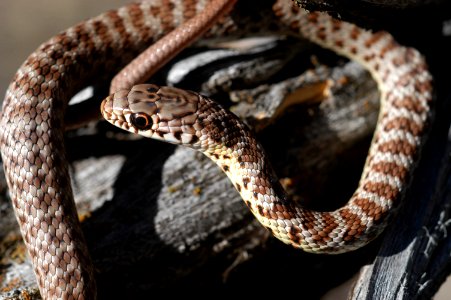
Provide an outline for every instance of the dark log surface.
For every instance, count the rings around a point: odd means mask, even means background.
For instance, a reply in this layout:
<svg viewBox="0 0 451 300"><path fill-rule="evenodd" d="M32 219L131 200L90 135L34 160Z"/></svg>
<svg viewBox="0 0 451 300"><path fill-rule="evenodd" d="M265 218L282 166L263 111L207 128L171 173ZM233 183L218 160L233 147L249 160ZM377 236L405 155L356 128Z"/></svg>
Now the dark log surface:
<svg viewBox="0 0 451 300"><path fill-rule="evenodd" d="M255 221L225 175L210 161L201 154L191 150L134 137L116 130L103 121L79 130L68 132L67 139L75 195L83 227L95 265L100 299L118 299L149 298L153 289L164 289L168 294L206 295L213 288L226 294L235 295L237 291L251 289L257 294L263 294L272 289L283 292L284 296L301 294L305 299L317 299L331 288L360 272L350 296L357 299L427 299L432 296L449 273L451 237L447 233L451 199L451 183L450 168L451 142L448 133L451 116L451 90L449 82L451 38L442 27L442 19L425 24L424 34L411 41L410 25L402 23L397 30L400 39L417 46L425 53L434 75L436 87L436 111L429 138L423 149L422 157L402 209L382 237L360 250L347 254L332 256L306 254L286 246L273 238ZM185 78L197 77L197 82L180 81L179 86L210 93L254 127L278 174L294 197L310 207L325 210L333 209L344 203L356 187L377 116L378 94L375 84L361 66L314 46L290 40L275 42L270 51L263 50L238 63L231 53L230 66L224 65L213 74L202 74L196 69ZM33 274L9 203L4 176L0 175L1 196L0 201L0 298L33 299L38 297ZM261 73L269 75L255 83L240 80L247 72L255 72L255 64L262 67ZM287 95L295 96L299 103L279 111ZM242 71L225 86L231 69ZM270 71L273 65L284 66L274 74ZM287 43L295 54L287 58ZM243 100L239 104L230 102L228 98ZM190 58L185 55L178 68ZM158 78L166 78L167 68Z"/></svg>

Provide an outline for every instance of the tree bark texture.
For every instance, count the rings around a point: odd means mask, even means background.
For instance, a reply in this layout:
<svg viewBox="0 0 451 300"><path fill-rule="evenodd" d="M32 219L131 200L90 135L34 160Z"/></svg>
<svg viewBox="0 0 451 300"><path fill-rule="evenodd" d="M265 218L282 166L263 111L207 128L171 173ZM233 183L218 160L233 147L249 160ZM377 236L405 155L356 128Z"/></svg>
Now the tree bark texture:
<svg viewBox="0 0 451 300"><path fill-rule="evenodd" d="M201 154L191 150L129 135L101 122L67 133L67 140L75 198L96 270L100 299L118 299L147 298L154 289L164 290L167 294L206 295L213 288L225 294L235 295L238 290L247 289L263 295L269 290L281 290L286 295L301 295L307 299L315 299L358 272L358 277L349 296L354 299L427 299L432 296L449 273L451 238L448 234L451 199L451 183L450 168L451 142L449 136L451 89L449 83L451 37L443 31L441 19L426 25L426 36L419 33L418 39L411 40L410 26L404 24L398 30L400 39L417 46L426 55L435 79L436 91L435 117L410 189L396 218L380 238L361 249L347 254L331 256L307 254L280 243L258 224L240 198L239 194L218 167ZM155 80L160 83L166 82L208 94L228 107L253 128L268 154L283 184L294 199L312 208L323 210L335 209L347 201L357 185L373 130L377 120L379 94L375 83L362 67L307 43L288 39L276 40L243 50L232 48L191 50L161 72ZM34 277L8 198L4 176L0 174L1 197L0 202L0 299L39 299ZM208 65L197 63L200 54L211 58ZM215 58L221 57L221 68L216 67Z"/></svg>

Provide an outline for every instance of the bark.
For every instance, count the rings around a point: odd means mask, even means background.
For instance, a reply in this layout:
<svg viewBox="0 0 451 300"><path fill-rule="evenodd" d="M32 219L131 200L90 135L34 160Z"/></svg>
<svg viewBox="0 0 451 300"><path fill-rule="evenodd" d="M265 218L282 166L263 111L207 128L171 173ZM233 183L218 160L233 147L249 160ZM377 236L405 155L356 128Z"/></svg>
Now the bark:
<svg viewBox="0 0 451 300"><path fill-rule="evenodd" d="M319 11L326 12L336 18L358 24L362 27L380 30L385 30L396 35L399 33L400 37L415 43L416 39L423 37L431 26L438 21L444 21L451 18L451 2L444 0L405 0L401 1L395 0L364 0L360 1L342 0L296 0L295 2L302 7L310 11Z"/></svg>
<svg viewBox="0 0 451 300"><path fill-rule="evenodd" d="M187 149L132 136L114 129L104 121L84 129L68 133L67 142L71 161L74 192L83 227L96 268L100 297L136 297L144 295L154 288L182 287L190 290L208 286L221 288L237 285L241 275L237 271L271 253L273 248L298 256L299 252L285 246L274 240L254 219L222 171L200 153ZM355 164L347 153L350 149L365 148L377 118L378 92L368 73L358 64L345 61L326 51L315 59L320 62L324 60L339 62L339 66L333 68L319 63L313 66L310 60L313 48L299 45L303 64L312 67L298 76L280 79L277 83L264 85L254 84L255 88L229 91L237 98L248 100L251 95L254 102L224 103L259 130L258 134L270 156L278 173L289 187L295 183L303 181L303 197L306 204L316 197L328 199L331 194L338 193L350 194L356 182L347 185L345 189L337 188L325 191L321 188L332 178L324 174L331 170L338 170L349 167L336 162L338 157ZM3 244L8 246L4 258L5 287L10 289L9 296L16 289L22 293L36 294L32 272L8 201L2 197L5 217L1 219ZM256 65L252 60L261 60L263 54L223 68L219 77L234 73L224 69L240 68L245 72ZM281 112L273 116L287 95L297 95L306 93L308 97L300 97ZM359 161L352 176L357 177L365 154L360 154ZM232 86L249 86L249 82L243 83L238 75ZM338 205L317 200L316 206L323 207ZM277 51L284 51L286 46L277 42L273 45ZM301 254L296 260L300 262L311 255ZM217 93L219 99L228 97L228 93ZM214 90L225 90L220 84ZM24 271L29 281L22 280ZM347 200L343 197L337 197L342 203ZM20 253L18 259L11 253ZM270 64L260 66L271 69ZM274 58L274 48L269 57Z"/></svg>
<svg viewBox="0 0 451 300"><path fill-rule="evenodd" d="M246 288L263 295L268 290L283 290L284 295L300 295L308 299L318 298L328 290L360 272L349 298L361 299L428 299L434 294L449 272L449 256L451 239L448 235L451 184L450 167L451 142L447 137L450 121L449 61L445 60L451 48L450 37L442 34L439 19L412 44L419 44L431 65L437 88L436 114L411 188L404 201L404 206L382 237L360 250L347 254L332 256L307 254L288 247L271 237L254 219L224 174L204 156L191 150L131 136L101 122L67 134L67 139L75 196L83 227L96 268L100 299L145 298L155 289L164 290L166 294L202 295L212 289L233 295ZM161 73L157 79L207 93L229 107L255 129L276 170L292 197L310 207L325 210L334 209L346 202L357 184L377 117L378 95L376 86L362 67L311 45L288 40L275 42L269 47L251 48L249 56L237 50L212 50L226 51L220 59L220 69L216 60L191 67L189 56ZM6 184L1 173L0 190L0 298L23 299L39 299L35 281L6 192ZM401 38L410 39L409 26L399 30ZM190 72L178 71L179 77L166 76L178 68L186 69ZM245 76L251 72L257 81L248 81ZM219 57L218 52L210 52L204 55ZM287 46L293 55L286 55Z"/></svg>

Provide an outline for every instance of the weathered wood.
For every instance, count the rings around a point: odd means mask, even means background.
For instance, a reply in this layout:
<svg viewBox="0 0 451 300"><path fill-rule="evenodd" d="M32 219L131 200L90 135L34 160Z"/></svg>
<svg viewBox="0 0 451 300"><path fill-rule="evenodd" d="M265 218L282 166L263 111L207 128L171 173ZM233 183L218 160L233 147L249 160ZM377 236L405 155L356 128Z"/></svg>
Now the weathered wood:
<svg viewBox="0 0 451 300"><path fill-rule="evenodd" d="M451 18L451 2L447 0L366 0L359 1L334 0L296 0L299 5L309 11L319 11L326 12L336 18L355 23L364 28L369 28L375 30L385 30L396 35L400 38L416 45L422 45L421 39L430 40L427 36L433 25Z"/></svg>
<svg viewBox="0 0 451 300"><path fill-rule="evenodd" d="M385 9L407 9L417 7L424 7L428 5L435 5L446 2L443 0L405 0L401 1L393 0L376 0L354 1L325 0L296 0L297 3L307 9L314 7L316 7L316 10L325 11L330 11L331 8L337 7L348 6L353 5L361 8L364 7L381 7ZM330 9L325 9L327 7Z"/></svg>
<svg viewBox="0 0 451 300"><path fill-rule="evenodd" d="M383 237L360 250L339 256L323 256L307 254L288 247L271 237L254 219L222 172L202 155L189 150L134 137L115 130L105 123L95 124L85 129L68 133L67 141L70 152L74 190L84 229L96 267L100 298L148 298L153 288L165 289L168 294L182 291L187 295L198 295L208 288L232 292L249 288L262 295L269 289L284 290L284 295L299 294L308 299L319 298L324 292L349 278L363 266L350 297L357 299L429 299L449 272L450 237L447 233L450 202L450 150L446 143L446 134L450 124L449 87L449 63L444 63L451 48L450 38L441 36L440 27L430 23L428 34L414 43L422 44L433 70L438 92L436 117L418 169L414 176L413 187L406 196L405 205ZM282 70L256 83L240 81L240 75L224 87L221 75L214 80L216 87L207 90L254 126L279 175L295 199L315 208L326 210L335 208L347 200L356 186L377 114L377 94L375 85L360 66L337 58L329 52L311 46L295 45L289 50L301 52L287 63L280 55L265 57L274 64L286 64ZM0 298L33 299L38 297L34 279L6 193L4 177L0 175ZM286 95L297 96L306 93L313 95L307 102L287 109L282 114L276 113ZM223 66L215 73L232 74L230 68L241 69L246 75L246 66L252 68L255 57L238 56L230 67ZM200 65L189 72L187 78L203 77L196 83L181 81L180 86L196 90L211 77L199 76L206 68ZM236 104L229 101L230 95L244 99L251 103ZM409 26L404 25L404 33L401 38L410 37Z"/></svg>
<svg viewBox="0 0 451 300"><path fill-rule="evenodd" d="M422 159L413 179L413 183L402 208L387 231L380 250L374 261L362 269L358 280L352 291L351 299L430 299L449 274L451 241L448 233L451 225L450 219L451 209L451 137L448 131L450 117L437 112L438 119L431 129L432 133L423 150ZM442 107L449 111L450 103Z"/></svg>
<svg viewBox="0 0 451 300"><path fill-rule="evenodd" d="M293 250L275 240L255 221L226 177L211 161L199 153L146 139L137 138L115 130L105 122L96 126L70 133L67 141L72 168L74 192L91 253L97 269L100 295L106 297L121 295L127 297L143 295L153 288L190 285L208 271L208 278L205 283L196 282L194 286L219 285L224 278L234 283L235 273L249 257L270 247ZM377 119L378 93L368 74L358 64L349 62L333 68L319 64L302 75L255 88L266 90L272 97L256 97L254 103L256 115L260 115L261 107L278 108L270 102L279 101L296 89L299 93L319 84L324 87L322 101L307 105L289 108L286 117L261 130L259 134L280 175L290 181L304 181L303 189L311 183L311 188L306 188L303 195L307 202L319 195L327 199L328 193L322 192L318 183L327 181L324 173L337 167L337 158L369 135ZM27 278L32 278L31 269L25 255L17 228L10 226L9 231L2 231L2 236L15 241L8 251L21 252L20 260L5 254L5 285L13 290L27 287L30 294L36 293L33 281L15 282L26 269ZM2 220L12 220L12 211L6 199L2 198L2 205L8 207ZM247 120L252 118L249 108L243 109L240 104L233 109L237 112L247 112ZM308 62L312 48L302 53L302 59ZM252 89L235 94L253 94ZM269 121L266 119L254 119L253 123ZM355 183L347 187L350 194ZM332 53L324 52L323 57L329 57ZM301 123L299 115L304 116Z"/></svg>

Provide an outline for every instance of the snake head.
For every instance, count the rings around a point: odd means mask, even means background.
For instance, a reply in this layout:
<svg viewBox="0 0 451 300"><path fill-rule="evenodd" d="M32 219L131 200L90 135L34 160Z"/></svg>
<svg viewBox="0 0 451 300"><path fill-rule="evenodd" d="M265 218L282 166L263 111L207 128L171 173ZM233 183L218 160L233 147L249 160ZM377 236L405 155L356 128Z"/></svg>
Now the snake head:
<svg viewBox="0 0 451 300"><path fill-rule="evenodd" d="M170 87L162 87L152 84L141 84L133 87L129 90L121 90L107 97L101 104L101 111L103 116L107 121L116 126L133 133L137 133L144 136L176 144L184 144L194 147L198 144L201 133L197 125L199 103L202 96L192 92Z"/></svg>

